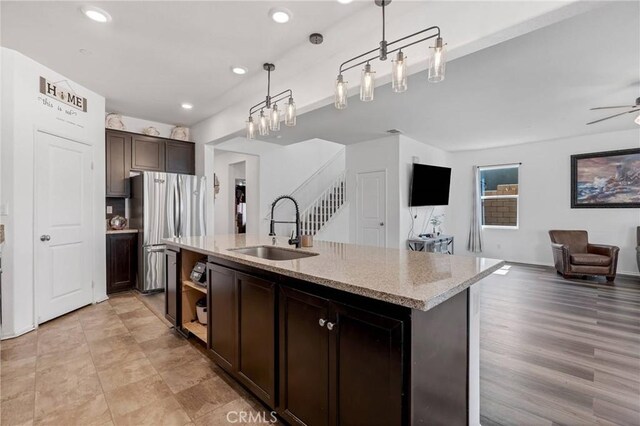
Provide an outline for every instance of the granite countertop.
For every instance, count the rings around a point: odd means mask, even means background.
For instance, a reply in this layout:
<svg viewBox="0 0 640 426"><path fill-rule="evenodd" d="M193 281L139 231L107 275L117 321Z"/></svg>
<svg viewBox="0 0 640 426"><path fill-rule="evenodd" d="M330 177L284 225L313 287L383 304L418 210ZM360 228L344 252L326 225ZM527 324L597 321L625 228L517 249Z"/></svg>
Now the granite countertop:
<svg viewBox="0 0 640 426"><path fill-rule="evenodd" d="M138 229L128 228L120 230L108 229L107 228L106 233L107 235L112 234L134 233L138 233Z"/></svg>
<svg viewBox="0 0 640 426"><path fill-rule="evenodd" d="M206 237L188 237L164 239L166 244L277 273L367 297L419 310L426 311L454 296L501 267L505 261L494 259L399 250L320 241L314 241L314 247L297 249L287 244L288 237L277 237L277 247L311 252L319 255L295 260L275 261L242 254L228 249L266 245L272 246L272 237L253 235L217 235Z"/></svg>

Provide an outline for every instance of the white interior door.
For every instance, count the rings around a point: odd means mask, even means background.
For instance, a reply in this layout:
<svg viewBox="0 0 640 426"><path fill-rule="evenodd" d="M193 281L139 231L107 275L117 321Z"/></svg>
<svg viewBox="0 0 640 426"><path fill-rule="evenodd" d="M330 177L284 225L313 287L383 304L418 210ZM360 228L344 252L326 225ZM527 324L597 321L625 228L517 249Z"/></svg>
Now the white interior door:
<svg viewBox="0 0 640 426"><path fill-rule="evenodd" d="M373 171L375 172L358 173L357 178L357 243L362 245L386 247L386 171Z"/></svg>
<svg viewBox="0 0 640 426"><path fill-rule="evenodd" d="M36 135L36 161L35 184L36 188L35 209L35 291L37 320L39 324L86 305L92 303L92 262L93 249L92 222L92 200L93 174L91 169L92 159L92 147L69 139L38 131Z"/></svg>

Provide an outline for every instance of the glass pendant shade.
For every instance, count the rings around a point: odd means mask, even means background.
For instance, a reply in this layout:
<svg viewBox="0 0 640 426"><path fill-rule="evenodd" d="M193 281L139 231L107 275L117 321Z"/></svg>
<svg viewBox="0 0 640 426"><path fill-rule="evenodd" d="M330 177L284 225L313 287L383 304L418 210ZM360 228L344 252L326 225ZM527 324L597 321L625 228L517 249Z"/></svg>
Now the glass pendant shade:
<svg viewBox="0 0 640 426"><path fill-rule="evenodd" d="M285 113L285 117L284 121L285 125L291 127L296 125L296 106L294 102L292 97L290 97L288 102L286 105Z"/></svg>
<svg viewBox="0 0 640 426"><path fill-rule="evenodd" d="M269 135L269 118L268 114L266 115L265 115L263 110L261 110L258 122L258 132L260 136L265 136Z"/></svg>
<svg viewBox="0 0 640 426"><path fill-rule="evenodd" d="M431 82L439 82L445 79L446 53L445 46L443 43L442 38L438 37L436 40L436 45L432 47L433 51L429 58L428 81Z"/></svg>
<svg viewBox="0 0 640 426"><path fill-rule="evenodd" d="M278 109L276 104L274 104L269 115L270 115L270 130L276 132L280 130L280 112Z"/></svg>
<svg viewBox="0 0 640 426"><path fill-rule="evenodd" d="M397 93L403 92L407 90L407 60L402 51L399 51L395 60L392 61L392 90Z"/></svg>
<svg viewBox="0 0 640 426"><path fill-rule="evenodd" d="M362 72L361 78L360 93L360 97L361 101L366 102L373 101L374 97L374 89L375 81L374 72L371 68L371 65L367 63L364 68Z"/></svg>
<svg viewBox="0 0 640 426"><path fill-rule="evenodd" d="M349 82L344 81L343 76L339 75L336 81L335 90L335 97L334 104L337 109L345 109L347 106L347 96L348 88L347 83Z"/></svg>
<svg viewBox="0 0 640 426"><path fill-rule="evenodd" d="M255 139L256 128L255 123L253 120L253 116L252 118L251 115L246 123L246 138L249 139Z"/></svg>

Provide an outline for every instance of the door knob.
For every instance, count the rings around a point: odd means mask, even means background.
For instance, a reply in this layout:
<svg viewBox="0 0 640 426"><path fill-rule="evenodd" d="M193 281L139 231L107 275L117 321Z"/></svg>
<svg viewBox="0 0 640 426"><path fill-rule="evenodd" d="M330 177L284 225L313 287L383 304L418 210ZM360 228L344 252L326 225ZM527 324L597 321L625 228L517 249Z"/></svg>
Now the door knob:
<svg viewBox="0 0 640 426"><path fill-rule="evenodd" d="M324 319L319 319L319 321L318 322L321 327L323 327L326 323L327 321Z"/></svg>
<svg viewBox="0 0 640 426"><path fill-rule="evenodd" d="M384 226L384 222L380 222L379 226L380 224L380 226Z"/></svg>
<svg viewBox="0 0 640 426"><path fill-rule="evenodd" d="M329 331L333 330L333 329L335 325L335 324L331 322L327 322L326 326Z"/></svg>
<svg viewBox="0 0 640 426"><path fill-rule="evenodd" d="M50 241L51 238L50 235L41 235L40 240L44 242L45 241Z"/></svg>

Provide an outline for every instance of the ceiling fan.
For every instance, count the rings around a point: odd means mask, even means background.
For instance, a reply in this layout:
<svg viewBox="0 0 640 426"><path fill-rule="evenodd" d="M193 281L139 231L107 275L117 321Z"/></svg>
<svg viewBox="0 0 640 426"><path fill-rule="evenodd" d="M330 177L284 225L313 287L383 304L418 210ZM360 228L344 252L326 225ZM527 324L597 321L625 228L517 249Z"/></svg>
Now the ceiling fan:
<svg viewBox="0 0 640 426"><path fill-rule="evenodd" d="M635 105L627 106L617 106L597 107L589 109L591 110L614 109L625 108L631 108L630 110L622 112L600 119L587 123L587 125L593 124L629 113L640 112L640 97L635 100ZM640 126L640 115L634 121Z"/></svg>

